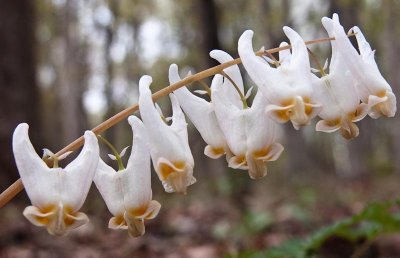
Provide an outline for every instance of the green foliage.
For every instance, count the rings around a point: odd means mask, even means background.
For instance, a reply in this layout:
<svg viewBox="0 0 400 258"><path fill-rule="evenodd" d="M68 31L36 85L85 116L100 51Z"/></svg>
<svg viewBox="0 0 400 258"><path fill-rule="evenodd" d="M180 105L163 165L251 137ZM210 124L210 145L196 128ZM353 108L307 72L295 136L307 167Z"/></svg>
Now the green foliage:
<svg viewBox="0 0 400 258"><path fill-rule="evenodd" d="M336 237L349 241L355 244L359 241L369 243L381 235L396 232L400 232L400 199L393 201L389 201L378 203L373 203L369 205L361 212L349 218L344 219L317 231L307 238L303 239L292 239L285 242L280 246L264 251L254 251L246 252L234 257L241 258L310 258L314 257L325 243L331 238Z"/></svg>

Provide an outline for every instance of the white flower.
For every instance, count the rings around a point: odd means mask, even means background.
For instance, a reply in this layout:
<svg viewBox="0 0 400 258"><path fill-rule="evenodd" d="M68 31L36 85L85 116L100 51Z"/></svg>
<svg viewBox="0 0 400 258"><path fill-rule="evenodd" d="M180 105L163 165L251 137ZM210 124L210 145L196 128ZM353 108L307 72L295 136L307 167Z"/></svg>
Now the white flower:
<svg viewBox="0 0 400 258"><path fill-rule="evenodd" d="M265 97L258 91L250 108L245 108L241 103L239 106L232 101L232 97L224 93L227 87L233 87L229 79L224 80L221 75L217 75L213 78L212 87L212 100L217 118L230 148L234 156L229 159L228 164L231 168L249 170L249 176L254 179L262 177L267 174L267 170L266 163L278 159L283 150L282 145L275 142L278 131L278 125L265 114ZM237 85L243 85L242 79L239 70L237 66L233 66L233 68L225 72Z"/></svg>
<svg viewBox="0 0 400 258"><path fill-rule="evenodd" d="M369 110L368 106L362 102L360 105L360 99L357 92L355 84L353 82L352 74L349 72L342 53L338 52L336 41L331 41L332 51L332 56L329 68L329 74L325 74L321 72L323 76L320 78L313 76L314 88L317 98L321 104L323 102L323 108L319 115L323 120L319 121L316 126L316 131L333 132L340 129L340 132L344 138L349 139L357 137L359 133L359 129L354 123L364 118L367 114ZM328 33L330 37L335 37L333 20L325 17L322 20L323 25Z"/></svg>
<svg viewBox="0 0 400 258"><path fill-rule="evenodd" d="M30 141L28 134L29 126L24 123L17 126L14 132L13 139L13 151L17 166L25 189L33 205L25 208L23 214L32 224L42 227L46 227L48 232L53 235L63 235L67 233L71 230L87 223L89 219L85 214L79 211L84 202L88 192L98 164L99 150L96 136L90 131L86 131L84 135L85 141L84 147L77 158L64 168L57 167L49 168L43 160L36 153ZM44 153L51 154L49 151Z"/></svg>
<svg viewBox="0 0 400 258"><path fill-rule="evenodd" d="M368 114L373 118L377 118L383 115L389 117L393 117L396 112L396 98L392 91L391 87L381 74L374 58L374 52L358 27L353 27L352 30L355 34L357 41L360 55L351 43L339 21L338 14L333 14L333 27L338 51L343 55L351 74L357 87L358 93L362 101L372 108Z"/></svg>
<svg viewBox="0 0 400 258"><path fill-rule="evenodd" d="M135 115L128 118L133 131L133 143L131 153L126 168L117 172L113 168L109 166L100 158L99 163L94 181L104 200L109 210L114 216L109 221L109 228L114 229L128 229L129 234L134 237L143 235L145 232L144 219L152 219L156 217L161 207L160 203L152 199L150 154L147 145L147 139L145 129L143 124Z"/></svg>
<svg viewBox="0 0 400 258"><path fill-rule="evenodd" d="M139 85L139 109L144 124L147 130L150 152L154 168L163 184L164 188L167 192L173 192L186 193L187 186L197 182L193 175L194 160L188 142L187 126L184 115L175 96L170 93L170 97L172 104L173 114L172 119L172 123L169 127L163 120L153 104L151 92L149 86L153 80L150 76L145 75L140 78Z"/></svg>
<svg viewBox="0 0 400 258"><path fill-rule="evenodd" d="M290 51L281 51L279 65L277 68L273 68L261 58L256 56L253 50L252 43L253 31L248 30L243 33L238 42L238 51L244 66L249 75L259 88L267 100L268 104L265 111L276 121L282 123L286 122L290 120L296 129L303 125L309 124L310 120L317 115L321 108L321 105L314 103L311 97L312 89L311 83L310 64L307 49L303 40L295 31L288 27L282 28L290 41L292 48L292 55L290 56Z"/></svg>
<svg viewBox="0 0 400 258"><path fill-rule="evenodd" d="M216 159L227 153L228 158L230 155L230 151L220 127L215 114L213 104L191 93L186 87L186 86L174 91L174 94L177 98L181 107L199 132L204 140L208 144L204 150L204 154L211 158ZM178 71L178 65L172 64L169 69L169 79L171 84L175 83L181 80Z"/></svg>

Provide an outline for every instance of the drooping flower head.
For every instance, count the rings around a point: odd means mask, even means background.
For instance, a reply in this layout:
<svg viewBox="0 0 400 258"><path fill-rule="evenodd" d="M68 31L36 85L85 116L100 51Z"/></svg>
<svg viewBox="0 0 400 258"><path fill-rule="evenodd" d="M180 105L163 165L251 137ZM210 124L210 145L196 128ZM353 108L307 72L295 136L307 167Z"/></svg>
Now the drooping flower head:
<svg viewBox="0 0 400 258"><path fill-rule="evenodd" d="M211 96L217 118L223 132L233 155L228 161L228 165L233 168L247 170L249 171L249 176L254 179L262 177L266 175L267 171L266 163L278 159L283 150L283 146L276 142L276 138L278 131L278 125L265 114L265 99L261 92L257 92L251 107L247 107L234 101L232 95L225 94L227 86L233 88L233 83L238 86L237 88L241 90L238 85L243 85L239 69L236 65L230 69L223 70L228 78L224 78L220 75L216 75L213 79L211 88L212 92ZM219 62L224 60L217 59ZM241 92L242 97L244 92Z"/></svg>
<svg viewBox="0 0 400 258"><path fill-rule="evenodd" d="M354 80L360 99L371 108L369 115L373 118L377 118L383 115L389 117L393 117L396 112L396 98L388 82L384 79L379 70L374 57L375 52L371 48L360 29L356 26L351 29L355 34L359 50L359 54L351 43L339 21L338 15L334 14L332 19L333 21L333 31L335 36L338 52L341 53Z"/></svg>
<svg viewBox="0 0 400 258"><path fill-rule="evenodd" d="M240 38L238 44L238 51L243 64L250 77L256 84L267 100L266 112L277 122L284 123L290 120L296 129L303 125L309 124L310 120L317 115L321 108L321 105L313 102L312 93L310 66L308 54L306 46L302 38L295 31L288 27L282 28L289 39L292 47L292 54L290 59L286 59L288 51L283 51L281 56L282 60L277 63L278 67L273 68L261 58L255 55L252 44L253 31L249 30L245 31Z"/></svg>
<svg viewBox="0 0 400 258"><path fill-rule="evenodd" d="M105 163L102 159L99 159L99 164L94 181L104 200L109 210L114 216L109 221L109 228L114 229L127 229L130 235L134 237L143 235L145 232L144 220L156 218L161 206L159 202L152 200L150 155L147 144L147 140L146 129L141 121L136 116L130 116L128 120L133 132L133 143L131 153L126 168L116 171Z"/></svg>
<svg viewBox="0 0 400 258"><path fill-rule="evenodd" d="M73 229L85 224L89 221L88 217L83 213L79 211L85 200L94 176L97 167L99 155L99 150L96 136L90 131L86 131L84 135L85 141L84 147L78 157L64 168L59 167L49 168L43 160L36 153L30 141L28 134L29 126L24 123L18 125L14 132L13 139L13 151L17 166L24 186L32 205L25 208L23 215L34 225L46 228L49 233L53 235L64 235ZM52 159L58 159L54 155Z"/></svg>
<svg viewBox="0 0 400 258"><path fill-rule="evenodd" d="M213 104L191 93L185 86L173 92L177 98L181 107L199 132L204 140L208 144L204 150L204 154L211 158L216 159L227 153L228 158L230 155L230 151L223 134L219 126L214 110ZM178 68L176 64L172 64L169 69L169 80L171 84L175 83L181 80L178 72Z"/></svg>
<svg viewBox="0 0 400 258"><path fill-rule="evenodd" d="M139 108L142 119L147 131L150 151L153 164L155 170L164 187L167 192L173 192L186 193L187 187L196 181L193 175L194 160L188 142L187 126L184 115L175 96L170 94L173 112L172 123L170 126L166 124L156 109L152 100L152 94L149 88L152 81L150 76L145 75L140 78L139 85Z"/></svg>
<svg viewBox="0 0 400 258"><path fill-rule="evenodd" d="M323 71L320 72L323 77L319 78L313 74L314 90L318 101L323 104L323 109L318 115L323 119L316 124L316 131L331 132L339 130L344 138L350 139L358 136L359 130L356 124L353 123L365 118L369 110L368 105L361 103L354 83L354 79L348 68L342 53L338 51L337 42L331 40L332 54L328 75ZM334 27L334 23L331 19L324 17L322 23L330 37L335 37Z"/></svg>

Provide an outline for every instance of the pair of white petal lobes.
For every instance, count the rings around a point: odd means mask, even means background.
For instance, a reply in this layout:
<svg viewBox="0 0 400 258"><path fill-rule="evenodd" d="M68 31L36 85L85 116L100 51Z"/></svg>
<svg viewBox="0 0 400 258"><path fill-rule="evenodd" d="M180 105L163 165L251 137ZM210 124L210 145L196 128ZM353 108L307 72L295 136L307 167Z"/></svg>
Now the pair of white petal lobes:
<svg viewBox="0 0 400 258"><path fill-rule="evenodd" d="M145 233L144 220L156 217L161 207L160 203L152 199L150 154L147 145L147 137L143 123L136 116L130 116L128 120L133 132L133 143L131 153L126 168L117 172L111 167L106 164L103 160L99 159L99 164L94 181L106 204L110 212L114 215L109 222L109 228L116 229L127 229L130 235L134 237L140 236Z"/></svg>
<svg viewBox="0 0 400 258"><path fill-rule="evenodd" d="M284 50L280 52L280 66L273 68L254 53L252 43L253 31L248 30L243 33L238 42L238 51L243 64L250 77L257 85L267 100L268 104L265 111L276 121L282 123L286 122L290 120L296 129L304 125L309 124L310 120L317 115L321 108L320 104L314 102L312 98L312 86L309 59L307 49L303 40L295 31L288 27L282 28L290 41L292 48L292 53L288 50ZM281 46L287 45L284 42Z"/></svg>
<svg viewBox="0 0 400 258"><path fill-rule="evenodd" d="M315 94L319 102L324 103L323 109L318 115L323 119L317 123L315 130L325 132L333 132L339 130L343 137L347 139L351 139L357 137L359 133L359 129L354 123L364 118L369 113L369 105L361 103L352 75L349 71L343 55L338 49L337 41L331 41L332 51L332 55L329 70L329 74L319 78L313 74L313 79ZM328 33L329 37L335 37L334 25L331 19L323 18L322 23Z"/></svg>
<svg viewBox="0 0 400 258"><path fill-rule="evenodd" d="M173 192L186 193L187 187L197 181L193 176L194 160L189 145L188 141L187 124L184 115L174 94L170 94L173 112L172 119L172 124L169 126L162 120L154 105L152 98L152 94L149 87L152 82L152 78L146 75L141 77L139 84L139 109L144 124L147 130L150 152L154 167L160 180L162 181L164 188L167 192Z"/></svg>
<svg viewBox="0 0 400 258"><path fill-rule="evenodd" d="M212 101L218 121L226 139L233 156L229 159L228 164L231 168L249 170L250 177L254 179L265 176L267 172L266 162L276 160L280 155L284 148L279 143L275 143L278 126L265 114L264 109L265 108L264 99L261 92L257 92L253 104L250 108L237 107L225 93L220 89L224 87L223 76L217 75L213 78L212 95ZM241 81L240 72L234 77L239 78L240 82L235 81L238 86Z"/></svg>
<svg viewBox="0 0 400 258"><path fill-rule="evenodd" d="M215 159L219 158L229 151L222 132L219 126L214 110L213 104L191 93L185 86L173 92L178 100L181 107L199 132L204 140L208 144L204 150L204 154L209 157ZM175 83L181 80L178 72L178 68L176 64L172 64L169 69L169 80L171 84Z"/></svg>
<svg viewBox="0 0 400 258"><path fill-rule="evenodd" d="M83 149L76 159L64 168L49 168L43 160L36 153L30 141L28 134L29 126L24 123L17 126L13 135L13 151L17 166L25 189L33 205L26 208L23 213L26 218L35 225L45 227L50 234L57 235L63 235L67 233L71 230L88 222L87 216L79 211L85 200L94 176L97 167L99 156L99 149L96 136L91 131L86 131L84 135L85 143Z"/></svg>
<svg viewBox="0 0 400 258"><path fill-rule="evenodd" d="M358 27L353 27L352 30L355 34L360 54L358 53L351 43L339 21L338 15L334 13L332 20L326 17L323 18L323 22L332 21L338 52L342 54L345 59L346 63L351 74L354 79L358 93L362 101L370 106L371 108L369 115L373 118L377 118L382 115L389 117L393 117L396 112L396 98L392 91L391 87L381 74L374 58L374 52Z"/></svg>

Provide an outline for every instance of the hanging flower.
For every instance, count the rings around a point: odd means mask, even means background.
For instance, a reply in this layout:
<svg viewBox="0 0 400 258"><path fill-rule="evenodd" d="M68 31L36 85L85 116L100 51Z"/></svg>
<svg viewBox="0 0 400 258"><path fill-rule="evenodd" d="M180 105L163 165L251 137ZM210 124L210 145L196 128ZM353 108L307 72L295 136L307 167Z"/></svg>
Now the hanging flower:
<svg viewBox="0 0 400 258"><path fill-rule="evenodd" d="M152 219L156 217L161 207L160 203L152 199L151 178L150 156L147 144L147 139L145 129L143 124L136 116L130 116L128 120L133 132L133 145L129 159L126 168L122 167L119 171L115 171L112 167L108 166L102 159L99 159L99 164L94 181L106 204L109 210L114 216L109 221L109 228L114 229L127 229L130 235L134 237L143 235L145 232L144 219Z"/></svg>
<svg viewBox="0 0 400 258"><path fill-rule="evenodd" d="M214 107L212 103L191 93L185 86L173 92L177 98L181 107L199 132L204 140L208 144L204 150L204 154L211 158L216 159L225 154L230 158L230 151L223 134L219 125L214 111ZM171 84L175 83L181 80L178 72L178 68L176 64L172 64L169 69L169 79Z"/></svg>
<svg viewBox="0 0 400 258"><path fill-rule="evenodd" d="M284 123L290 120L296 130L301 126L309 124L310 120L317 115L322 105L314 103L311 97L312 89L311 83L310 64L307 49L303 40L295 31L288 27L283 28L286 35L290 40L292 48L292 55L290 60L282 60L273 63L278 67L273 68L260 57L256 56L253 50L252 43L253 31L249 30L245 31L240 38L238 44L238 51L244 66L250 77L256 84L267 100L266 112L277 122ZM282 53L287 53L287 50Z"/></svg>
<svg viewBox="0 0 400 258"><path fill-rule="evenodd" d="M313 76L314 88L318 99L320 103L324 103L322 111L318 115L323 119L317 123L315 130L325 132L333 132L339 129L342 136L347 139L351 139L358 136L359 130L356 124L353 123L362 119L367 115L369 110L368 105L361 103L351 74L348 70L344 57L338 51L336 41L331 41L332 51L332 55L329 70L329 74L325 74L324 70L320 71L322 77ZM330 37L335 37L333 20L325 17L321 20L323 24Z"/></svg>
<svg viewBox="0 0 400 258"><path fill-rule="evenodd" d="M85 144L81 152L77 158L64 168L58 167L58 160L66 156L57 157L49 151L45 149L45 156L50 156L54 163L53 168L49 168L46 164L36 153L30 141L28 134L29 126L24 123L18 125L14 132L13 139L13 152L20 175L26 191L33 205L25 208L23 215L33 224L40 227L46 227L48 232L53 235L64 235L73 229L85 224L89 221L88 217L83 213L79 211L85 200L95 173L98 162L99 152L96 136L90 131L86 131L84 135L85 140Z"/></svg>
<svg viewBox="0 0 400 258"><path fill-rule="evenodd" d="M167 192L173 192L186 193L187 187L197 181L193 176L194 160L188 142L187 126L184 115L175 96L170 94L173 112L172 121L171 126L167 125L165 119L163 120L153 103L152 98L152 94L149 88L152 81L150 76L145 75L140 78L139 85L139 108L142 119L148 134L149 147L154 168L163 184L164 188Z"/></svg>
<svg viewBox="0 0 400 258"><path fill-rule="evenodd" d="M338 14L333 14L333 29L338 51L342 54L357 87L358 93L362 101L370 107L369 115L373 118L377 118L381 116L393 117L396 112L396 98L388 82L384 79L379 70L374 57L375 52L371 48L360 29L356 26L351 29L355 34L360 54L358 53L351 43L339 21Z"/></svg>
<svg viewBox="0 0 400 258"><path fill-rule="evenodd" d="M278 159L283 150L282 144L276 143L276 139L278 132L278 125L265 114L265 99L261 92L257 92L251 107L247 107L246 98L250 95L244 96L239 85L243 85L242 79L238 68L235 64L231 69L225 69L225 79L220 75L216 75L213 79L211 88L212 92L211 96L217 118L223 132L233 155L228 161L228 165L233 168L247 170L249 171L249 176L253 179L261 178L267 174L267 162L274 161ZM238 90L237 94L243 105L236 105L231 95L225 94L227 87L234 87Z"/></svg>

